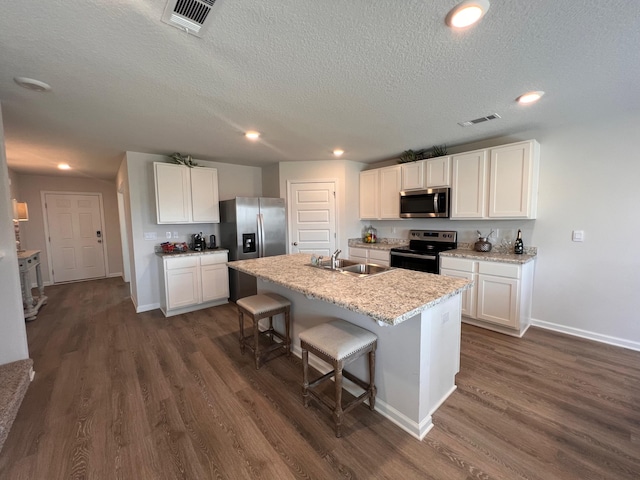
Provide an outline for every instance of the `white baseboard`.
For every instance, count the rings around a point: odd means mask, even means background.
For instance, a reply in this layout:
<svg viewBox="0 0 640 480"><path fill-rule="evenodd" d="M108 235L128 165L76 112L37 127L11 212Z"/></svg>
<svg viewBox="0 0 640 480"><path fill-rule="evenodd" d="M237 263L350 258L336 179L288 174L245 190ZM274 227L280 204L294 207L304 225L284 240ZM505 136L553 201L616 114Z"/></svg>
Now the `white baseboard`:
<svg viewBox="0 0 640 480"><path fill-rule="evenodd" d="M535 319L532 318L532 325L541 328L554 331L595 341L621 347L637 351L640 351L640 342L633 341L601 334L559 324L544 321Z"/></svg>
<svg viewBox="0 0 640 480"><path fill-rule="evenodd" d="M117 272L113 273L109 273L107 276L108 278L119 277L123 277L123 273L121 272Z"/></svg>
<svg viewBox="0 0 640 480"><path fill-rule="evenodd" d="M136 306L136 313L141 313L157 309L160 309L160 304L158 303L153 303L155 304L151 304ZM134 301L134 305L135 307L135 303ZM132 300L133 302L133 297Z"/></svg>

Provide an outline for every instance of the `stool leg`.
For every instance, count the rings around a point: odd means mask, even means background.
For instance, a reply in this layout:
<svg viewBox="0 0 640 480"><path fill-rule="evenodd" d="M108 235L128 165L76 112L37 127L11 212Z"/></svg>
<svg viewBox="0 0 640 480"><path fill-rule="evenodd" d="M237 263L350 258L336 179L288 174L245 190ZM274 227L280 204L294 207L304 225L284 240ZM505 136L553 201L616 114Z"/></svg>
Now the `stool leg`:
<svg viewBox="0 0 640 480"><path fill-rule="evenodd" d="M238 311L239 323L239 339L241 354L244 354L245 349L244 336L244 316L242 311Z"/></svg>
<svg viewBox="0 0 640 480"><path fill-rule="evenodd" d="M274 330L273 325L273 316L270 316L269 319L269 330L271 344L273 344L274 340L274 336L273 334Z"/></svg>
<svg viewBox="0 0 640 480"><path fill-rule="evenodd" d="M259 320L254 317L254 342L255 347L254 349L256 370L258 370L260 366L260 353L261 353L259 345L259 332L260 334L259 325Z"/></svg>
<svg viewBox="0 0 640 480"><path fill-rule="evenodd" d="M343 369L343 364L340 360L334 365L335 375L335 401L336 403L333 416L334 416L335 425L336 437L341 437L342 435L341 427L344 413L342 407L342 397L343 375L342 371Z"/></svg>
<svg viewBox="0 0 640 480"><path fill-rule="evenodd" d="M376 392L375 381L375 350L371 350L369 353L369 408L373 411L375 407Z"/></svg>
<svg viewBox="0 0 640 480"><path fill-rule="evenodd" d="M286 354L287 356L291 356L291 349L290 326L290 312L288 308L285 312L285 346Z"/></svg>
<svg viewBox="0 0 640 480"><path fill-rule="evenodd" d="M309 387L308 361L308 350L303 348L302 347L301 353L302 351L303 376L303 387L302 391L303 395L303 403L305 408L308 407L309 401L309 395L308 391Z"/></svg>

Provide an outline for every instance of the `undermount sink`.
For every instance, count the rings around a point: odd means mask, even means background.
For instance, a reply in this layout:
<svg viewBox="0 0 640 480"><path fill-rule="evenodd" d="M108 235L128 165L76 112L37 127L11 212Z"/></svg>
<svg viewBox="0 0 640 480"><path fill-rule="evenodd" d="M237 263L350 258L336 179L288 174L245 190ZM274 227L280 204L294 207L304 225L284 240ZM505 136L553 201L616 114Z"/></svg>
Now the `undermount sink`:
<svg viewBox="0 0 640 480"><path fill-rule="evenodd" d="M332 268L330 260L324 260L319 264L315 265L311 264L312 267L331 270L353 276L360 277L366 277L383 273L392 269L389 267L373 264L365 264L350 260L344 259L337 259L335 268Z"/></svg>
<svg viewBox="0 0 640 480"><path fill-rule="evenodd" d="M391 270L391 267L389 267L373 264L357 264L348 266L341 269L341 272L347 274L361 277L375 275L383 273Z"/></svg>

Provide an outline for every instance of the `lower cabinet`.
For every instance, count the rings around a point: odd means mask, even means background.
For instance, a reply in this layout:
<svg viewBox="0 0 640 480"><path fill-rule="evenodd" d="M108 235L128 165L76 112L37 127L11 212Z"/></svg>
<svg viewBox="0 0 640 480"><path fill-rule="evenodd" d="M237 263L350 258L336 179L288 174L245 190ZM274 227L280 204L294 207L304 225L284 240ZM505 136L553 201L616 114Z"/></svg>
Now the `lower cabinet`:
<svg viewBox="0 0 640 480"><path fill-rule="evenodd" d="M441 256L441 275L468 279L474 281L474 286L462 294L462 313L464 322L494 330L511 335L522 336L531 323L531 312L533 281L535 261L519 264L475 260Z"/></svg>
<svg viewBox="0 0 640 480"><path fill-rule="evenodd" d="M349 247L349 259L352 260L364 263L370 263L385 266L390 266L390 251L384 250L366 248L356 247Z"/></svg>
<svg viewBox="0 0 640 480"><path fill-rule="evenodd" d="M165 256L160 259L164 281L164 285L161 294L161 310L167 317L225 303L227 303L229 295L228 268L226 264L228 259L226 252L211 254L177 256L173 257Z"/></svg>

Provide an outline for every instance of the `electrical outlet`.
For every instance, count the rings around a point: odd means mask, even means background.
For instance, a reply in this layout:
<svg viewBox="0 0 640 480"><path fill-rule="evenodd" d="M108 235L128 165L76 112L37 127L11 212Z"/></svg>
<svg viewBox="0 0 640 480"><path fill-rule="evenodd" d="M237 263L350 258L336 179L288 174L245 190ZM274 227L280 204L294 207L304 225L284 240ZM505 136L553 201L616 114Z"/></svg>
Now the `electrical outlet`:
<svg viewBox="0 0 640 480"><path fill-rule="evenodd" d="M179 235L178 232L173 232L173 238L176 239L180 236Z"/></svg>
<svg viewBox="0 0 640 480"><path fill-rule="evenodd" d="M575 242L583 242L584 240L584 231L580 230L574 230L572 233L572 241Z"/></svg>
<svg viewBox="0 0 640 480"><path fill-rule="evenodd" d="M147 240L156 240L157 238L157 233L155 232L144 232L144 239Z"/></svg>
<svg viewBox="0 0 640 480"><path fill-rule="evenodd" d="M165 232L165 236L167 239L171 239L172 234L170 233L172 232Z"/></svg>

